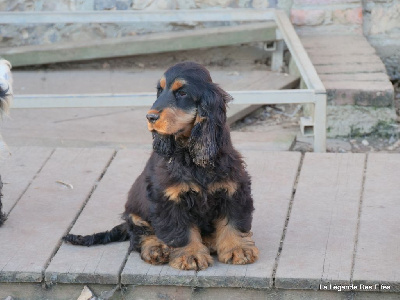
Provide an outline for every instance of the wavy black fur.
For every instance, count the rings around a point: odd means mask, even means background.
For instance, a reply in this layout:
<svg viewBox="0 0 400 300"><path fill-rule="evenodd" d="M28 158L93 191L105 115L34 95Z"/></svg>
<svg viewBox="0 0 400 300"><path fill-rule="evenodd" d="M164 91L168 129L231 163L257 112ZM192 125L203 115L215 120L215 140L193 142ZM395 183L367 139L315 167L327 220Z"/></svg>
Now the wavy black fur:
<svg viewBox="0 0 400 300"><path fill-rule="evenodd" d="M5 213L2 212L2 196L3 196L2 192L3 184L1 179L1 175L0 177L0 226L4 223L7 218Z"/></svg>
<svg viewBox="0 0 400 300"><path fill-rule="evenodd" d="M241 156L232 146L229 129L226 123L226 106L232 97L212 82L209 72L203 67L195 63L188 62L178 64L168 69L164 75L166 79L166 88L158 87L157 99L151 110L161 111L173 107L187 113L196 112L196 119L193 123L189 137L178 134L161 134L153 132L153 151L143 171L133 184L126 203L124 216L126 227L121 226L114 235L110 232L84 237L68 235L65 240L82 245L98 244L116 240L131 239L131 250L140 250L140 240L142 236L154 234L170 247L183 247L189 242L190 227L197 226L203 236L212 234L215 230L213 221L225 217L233 227L242 232L249 232L251 228L253 205L250 179ZM166 195L165 190L172 186L178 186L183 183L195 184L200 191L183 191L179 196L179 201L171 201ZM235 193L228 193L224 188L209 194L209 187L214 183L232 182L237 187ZM186 85L182 88L183 93L179 94L169 88L176 78L185 79ZM130 214L135 214L150 224L152 228L136 226L129 219Z"/></svg>

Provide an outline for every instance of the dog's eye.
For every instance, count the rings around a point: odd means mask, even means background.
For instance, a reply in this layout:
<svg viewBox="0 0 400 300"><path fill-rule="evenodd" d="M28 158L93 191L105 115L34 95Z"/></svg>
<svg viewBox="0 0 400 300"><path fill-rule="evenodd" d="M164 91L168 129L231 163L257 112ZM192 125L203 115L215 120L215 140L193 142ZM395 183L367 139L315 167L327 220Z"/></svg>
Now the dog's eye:
<svg viewBox="0 0 400 300"><path fill-rule="evenodd" d="M178 90L178 95L182 97L186 96L188 94L182 90L180 90L179 92Z"/></svg>

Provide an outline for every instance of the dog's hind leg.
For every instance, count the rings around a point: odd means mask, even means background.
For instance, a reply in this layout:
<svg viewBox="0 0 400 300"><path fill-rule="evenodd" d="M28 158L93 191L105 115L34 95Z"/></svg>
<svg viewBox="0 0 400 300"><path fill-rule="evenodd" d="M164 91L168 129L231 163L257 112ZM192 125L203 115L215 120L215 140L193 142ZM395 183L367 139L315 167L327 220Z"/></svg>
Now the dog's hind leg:
<svg viewBox="0 0 400 300"><path fill-rule="evenodd" d="M129 251L135 250L139 252L143 260L148 263L155 265L164 264L169 262L170 247L169 247L155 236L154 231L150 224L146 221L145 221L140 217L134 214L129 214L129 216L123 218L128 222L129 226L128 232L130 236L130 246Z"/></svg>

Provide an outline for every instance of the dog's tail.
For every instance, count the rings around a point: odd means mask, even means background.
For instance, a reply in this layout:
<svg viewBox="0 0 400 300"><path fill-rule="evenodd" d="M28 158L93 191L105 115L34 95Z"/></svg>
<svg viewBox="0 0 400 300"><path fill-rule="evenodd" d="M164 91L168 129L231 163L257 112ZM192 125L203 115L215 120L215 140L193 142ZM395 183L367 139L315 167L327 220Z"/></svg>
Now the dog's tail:
<svg viewBox="0 0 400 300"><path fill-rule="evenodd" d="M7 113L12 101L13 97L12 82L12 78L10 68L11 70L11 65L7 60L1 59L0 60L0 116Z"/></svg>
<svg viewBox="0 0 400 300"><path fill-rule="evenodd" d="M89 246L102 244L106 244L114 242L120 242L128 240L130 236L128 232L128 222L123 223L118 225L111 229L111 230L84 236L80 235L68 234L62 238L63 240L72 244L75 245Z"/></svg>

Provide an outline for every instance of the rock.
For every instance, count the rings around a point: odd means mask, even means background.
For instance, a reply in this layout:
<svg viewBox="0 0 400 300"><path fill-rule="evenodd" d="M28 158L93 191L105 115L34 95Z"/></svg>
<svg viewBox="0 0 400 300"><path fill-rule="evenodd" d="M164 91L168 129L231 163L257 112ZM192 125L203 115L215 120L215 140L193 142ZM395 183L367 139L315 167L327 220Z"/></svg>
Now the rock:
<svg viewBox="0 0 400 300"><path fill-rule="evenodd" d="M325 17L325 11L323 10L310 10L292 9L291 12L291 20L293 24L293 25L304 26L312 26L319 25L323 24Z"/></svg>
<svg viewBox="0 0 400 300"><path fill-rule="evenodd" d="M132 1L123 1L119 0L121 1L116 1L116 9L119 10L128 10L131 5L132 5Z"/></svg>
<svg viewBox="0 0 400 300"><path fill-rule="evenodd" d="M392 151L400 147L400 140L399 140L390 146L386 148L387 150Z"/></svg>
<svg viewBox="0 0 400 300"><path fill-rule="evenodd" d="M84 288L81 293L77 300L86 300L95 299L96 297L93 293L88 287L89 286L84 286Z"/></svg>
<svg viewBox="0 0 400 300"><path fill-rule="evenodd" d="M252 7L256 9L265 9L269 7L269 1L261 0L253 0L252 3Z"/></svg>
<svg viewBox="0 0 400 300"><path fill-rule="evenodd" d="M362 142L362 143L364 146L368 146L369 144L369 142L368 141L364 139Z"/></svg>
<svg viewBox="0 0 400 300"><path fill-rule="evenodd" d="M94 9L97 10L110 10L115 8L116 6L116 0L95 0L94 3Z"/></svg>

